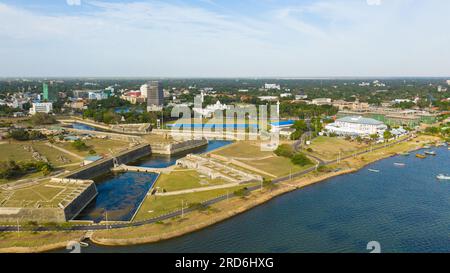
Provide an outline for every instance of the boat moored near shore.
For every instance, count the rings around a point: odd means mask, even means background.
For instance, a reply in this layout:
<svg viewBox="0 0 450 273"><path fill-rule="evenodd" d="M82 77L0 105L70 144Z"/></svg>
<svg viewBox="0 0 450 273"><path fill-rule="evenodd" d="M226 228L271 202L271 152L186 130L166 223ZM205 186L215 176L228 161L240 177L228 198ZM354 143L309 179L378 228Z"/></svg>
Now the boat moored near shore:
<svg viewBox="0 0 450 273"><path fill-rule="evenodd" d="M436 178L439 180L443 180L450 181L450 177L449 175L439 174Z"/></svg>

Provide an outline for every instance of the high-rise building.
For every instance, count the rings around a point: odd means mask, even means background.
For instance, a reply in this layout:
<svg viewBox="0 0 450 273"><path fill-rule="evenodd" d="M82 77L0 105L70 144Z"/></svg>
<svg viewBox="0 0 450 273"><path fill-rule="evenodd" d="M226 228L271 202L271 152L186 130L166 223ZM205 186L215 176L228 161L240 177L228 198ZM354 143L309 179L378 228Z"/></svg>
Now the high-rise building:
<svg viewBox="0 0 450 273"><path fill-rule="evenodd" d="M164 105L164 94L162 84L158 81L152 81L148 83L147 84L147 111L160 111Z"/></svg>
<svg viewBox="0 0 450 273"><path fill-rule="evenodd" d="M47 83L43 83L43 99L47 101L49 100L49 88Z"/></svg>

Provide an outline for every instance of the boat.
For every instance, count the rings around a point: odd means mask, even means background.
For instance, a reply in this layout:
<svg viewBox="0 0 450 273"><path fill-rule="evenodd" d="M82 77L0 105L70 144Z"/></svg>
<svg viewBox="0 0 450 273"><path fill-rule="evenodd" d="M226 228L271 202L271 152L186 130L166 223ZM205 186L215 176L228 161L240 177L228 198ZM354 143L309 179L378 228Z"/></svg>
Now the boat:
<svg viewBox="0 0 450 273"><path fill-rule="evenodd" d="M85 242L80 241L82 242L79 243L81 247L89 247L89 244Z"/></svg>
<svg viewBox="0 0 450 273"><path fill-rule="evenodd" d="M425 153L426 155L430 155L435 156L436 154L436 152L432 151L431 152L427 151Z"/></svg>
<svg viewBox="0 0 450 273"><path fill-rule="evenodd" d="M427 149L431 149L431 146L430 145L426 145L422 148Z"/></svg>
<svg viewBox="0 0 450 273"><path fill-rule="evenodd" d="M398 155L404 156L408 156L411 154L407 152L403 152L405 153L401 153Z"/></svg>
<svg viewBox="0 0 450 273"><path fill-rule="evenodd" d="M422 159L428 158L424 155L420 154L416 154L416 157Z"/></svg>
<svg viewBox="0 0 450 273"><path fill-rule="evenodd" d="M380 171L381 170L369 169L370 173L371 172L379 173Z"/></svg>
<svg viewBox="0 0 450 273"><path fill-rule="evenodd" d="M450 176L442 174L439 174L436 178L439 180L450 180Z"/></svg>
<svg viewBox="0 0 450 273"><path fill-rule="evenodd" d="M406 166L406 164L404 163L394 163L395 166Z"/></svg>

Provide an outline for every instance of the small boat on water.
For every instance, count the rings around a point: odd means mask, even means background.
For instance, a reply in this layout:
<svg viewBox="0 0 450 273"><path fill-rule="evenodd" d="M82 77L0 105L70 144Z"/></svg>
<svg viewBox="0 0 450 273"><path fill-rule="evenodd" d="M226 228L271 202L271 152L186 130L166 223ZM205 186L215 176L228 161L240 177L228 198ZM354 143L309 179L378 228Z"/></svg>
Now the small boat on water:
<svg viewBox="0 0 450 273"><path fill-rule="evenodd" d="M404 156L408 156L411 154L407 152L403 152L405 153L401 153L398 155Z"/></svg>
<svg viewBox="0 0 450 273"><path fill-rule="evenodd" d="M436 156L436 152L432 151L426 151L425 154L428 155Z"/></svg>
<svg viewBox="0 0 450 273"><path fill-rule="evenodd" d="M81 247L89 247L89 244L85 242L82 241L79 243Z"/></svg>
<svg viewBox="0 0 450 273"><path fill-rule="evenodd" d="M422 159L428 158L424 155L420 154L416 154L416 157Z"/></svg>
<svg viewBox="0 0 450 273"><path fill-rule="evenodd" d="M378 173L381 171L379 170L373 169L369 169L370 172Z"/></svg>
<svg viewBox="0 0 450 273"><path fill-rule="evenodd" d="M395 166L399 166L402 167L407 165L404 163L394 163Z"/></svg>
<svg viewBox="0 0 450 273"><path fill-rule="evenodd" d="M439 174L436 178L439 180L450 180L450 176L442 174Z"/></svg>
<svg viewBox="0 0 450 273"><path fill-rule="evenodd" d="M426 145L422 148L427 149L431 149L431 146L430 145Z"/></svg>

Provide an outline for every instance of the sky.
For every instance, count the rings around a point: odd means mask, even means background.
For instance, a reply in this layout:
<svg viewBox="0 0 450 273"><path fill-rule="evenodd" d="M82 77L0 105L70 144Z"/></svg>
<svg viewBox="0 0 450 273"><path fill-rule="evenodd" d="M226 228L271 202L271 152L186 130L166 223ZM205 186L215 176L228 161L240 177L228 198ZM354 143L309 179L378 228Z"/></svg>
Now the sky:
<svg viewBox="0 0 450 273"><path fill-rule="evenodd" d="M450 0L210 0L0 0L0 77L240 77L405 77L429 76L444 77L450 76L450 23L448 16L450 9Z"/></svg>

